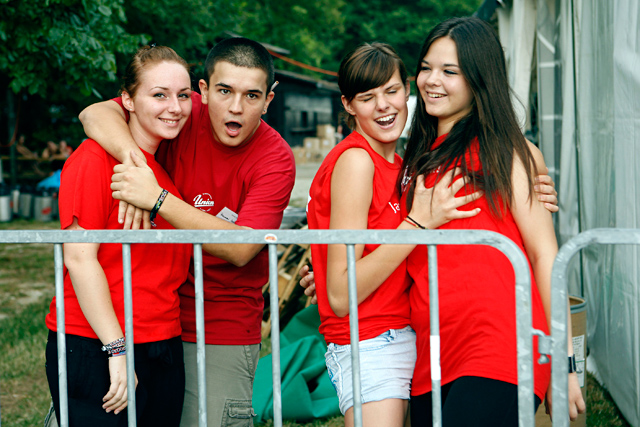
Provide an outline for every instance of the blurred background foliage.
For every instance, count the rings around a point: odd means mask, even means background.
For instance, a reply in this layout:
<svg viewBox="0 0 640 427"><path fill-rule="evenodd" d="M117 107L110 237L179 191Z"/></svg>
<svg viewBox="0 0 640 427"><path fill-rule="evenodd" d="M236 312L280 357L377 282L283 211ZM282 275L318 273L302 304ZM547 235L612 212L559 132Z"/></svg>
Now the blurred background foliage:
<svg viewBox="0 0 640 427"><path fill-rule="evenodd" d="M290 59L331 71L337 71L342 56L364 41L384 41L392 44L406 63L410 74L414 72L421 43L432 26L443 18L473 14L483 0L426 0L389 2L381 0L316 0L91 0L0 0L0 87L4 87L0 123L0 153L6 154L13 126L19 116L17 135L26 134L26 145L33 150L42 150L47 140L67 139L76 147L84 136L76 116L87 104L117 96L121 73L132 53L140 46L151 42L171 46L193 66L194 83L203 73L202 63L208 51L216 42L232 33L244 36L288 50ZM276 67L329 80L333 77L305 70L276 58Z"/></svg>

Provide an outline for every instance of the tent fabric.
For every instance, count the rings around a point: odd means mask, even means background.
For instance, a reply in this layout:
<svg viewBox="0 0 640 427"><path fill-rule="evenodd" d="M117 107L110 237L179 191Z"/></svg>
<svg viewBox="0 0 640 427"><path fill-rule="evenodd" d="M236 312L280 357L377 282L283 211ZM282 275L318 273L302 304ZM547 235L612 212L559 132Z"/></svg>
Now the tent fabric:
<svg viewBox="0 0 640 427"><path fill-rule="evenodd" d="M538 67L538 117L540 146L558 187L560 212L556 216L557 235L561 245L581 231L602 227L639 229L640 225L640 97L640 3L636 0L512 0L511 7L499 14L499 19L536 21L536 47ZM609 246L591 245L573 260L568 292L585 295L588 311L589 370L596 365L600 377L628 422L635 427L640 426L640 250L637 246ZM527 25L508 25L506 21L499 27L507 56L528 38ZM512 86L524 87L529 83L530 75L510 66ZM536 11L523 17L512 11L525 9Z"/></svg>
<svg viewBox="0 0 640 427"><path fill-rule="evenodd" d="M637 0L619 0L604 2L597 0L582 0L576 10L579 32L576 37L576 90L578 142L578 168L581 230L599 227L640 228L640 169L637 162L640 158L640 29L640 7ZM640 248L636 246L592 246L583 251L583 281L588 308L589 323L588 332L592 359L596 362L599 375L626 419L633 426L640 426ZM603 83L607 90L600 90Z"/></svg>
<svg viewBox="0 0 640 427"><path fill-rule="evenodd" d="M320 320L317 306L313 305L296 314L280 334L281 350L282 406L283 419L302 421L340 415L337 395L330 381L326 368L324 355L326 350L326 345L322 336L318 331ZM260 359L254 381L253 398L253 407L257 415L255 421L260 422L273 418L273 407L272 356L268 355Z"/></svg>

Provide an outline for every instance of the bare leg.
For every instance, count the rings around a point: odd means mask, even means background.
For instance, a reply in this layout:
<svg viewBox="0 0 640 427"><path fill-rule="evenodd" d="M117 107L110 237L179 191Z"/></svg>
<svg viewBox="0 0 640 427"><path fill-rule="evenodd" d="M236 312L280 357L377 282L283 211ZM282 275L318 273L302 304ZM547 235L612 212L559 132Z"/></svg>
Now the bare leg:
<svg viewBox="0 0 640 427"><path fill-rule="evenodd" d="M390 427L403 427L405 423L405 419L407 412L408 404L408 400L398 399L385 399L381 401L369 402L362 405L363 421L363 427L387 426ZM354 427L353 414L353 406L345 412L345 427Z"/></svg>

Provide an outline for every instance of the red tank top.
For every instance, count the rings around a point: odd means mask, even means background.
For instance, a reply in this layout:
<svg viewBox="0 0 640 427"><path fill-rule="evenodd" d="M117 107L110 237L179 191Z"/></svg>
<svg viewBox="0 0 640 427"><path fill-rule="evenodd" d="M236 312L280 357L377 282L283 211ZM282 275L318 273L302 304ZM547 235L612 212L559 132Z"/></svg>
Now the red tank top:
<svg viewBox="0 0 640 427"><path fill-rule="evenodd" d="M464 376L477 376L517 384L517 365L515 303L515 275L509 260L499 251L491 247L479 245L444 245L437 248L438 259L442 385ZM412 384L411 395L420 395L431 391L430 338L427 250L426 246L419 246L408 256L407 265L409 274L414 281L411 291L411 325L416 330L418 356ZM511 212L507 210L500 220L491 214L487 198L483 196L479 200L462 207L461 211L481 208L481 213L472 218L455 220L443 225L438 229L483 229L500 233L514 241L526 255L522 238ZM534 378L536 395L543 400L550 378L550 365L538 365L537 337L534 341ZM532 291L533 326L549 334L542 302L531 272ZM478 143L476 139L466 154L467 163L475 171L481 170ZM429 188L435 184L437 173L433 172L426 178L426 184ZM434 148L445 140L446 134L436 141ZM406 192L401 203L404 212ZM456 196L465 194L463 188Z"/></svg>
<svg viewBox="0 0 640 427"><path fill-rule="evenodd" d="M333 149L326 157L315 176L310 189L307 211L309 229L329 229L331 208L331 176L336 163L342 153L351 148L361 148L367 151L374 163L373 196L368 215L367 229L396 229L401 221L399 199L395 186L397 176L401 167L401 159L396 153L394 163L389 162L373 150L365 138L354 131ZM404 261L381 286L359 305L358 310L360 340L373 338L390 329L403 328L409 324L409 295L408 290L410 282L406 270L406 265ZM349 326L349 315L341 318L334 314L328 302L326 286L327 262L327 245L312 245L312 256L321 322L320 330L327 342L342 345L350 343ZM379 245L365 245L363 257L375 250Z"/></svg>

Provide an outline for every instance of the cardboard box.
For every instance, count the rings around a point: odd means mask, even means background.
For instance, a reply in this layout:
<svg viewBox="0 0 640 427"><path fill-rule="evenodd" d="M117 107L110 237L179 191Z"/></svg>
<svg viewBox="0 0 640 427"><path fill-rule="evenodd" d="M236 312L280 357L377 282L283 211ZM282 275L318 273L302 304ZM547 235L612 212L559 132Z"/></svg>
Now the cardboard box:
<svg viewBox="0 0 640 427"><path fill-rule="evenodd" d="M334 140L335 138L335 127L332 127L334 126L327 124L323 124L325 125L318 125L317 128L317 136L322 139L325 138Z"/></svg>
<svg viewBox="0 0 640 427"><path fill-rule="evenodd" d="M309 152L313 154L319 152L319 151L321 147L321 141L319 138L313 137L306 137L303 141L304 148Z"/></svg>
<svg viewBox="0 0 640 427"><path fill-rule="evenodd" d="M292 147L292 152L293 152L296 165L305 164L308 162L308 154L307 150L303 147L298 146L296 147Z"/></svg>

